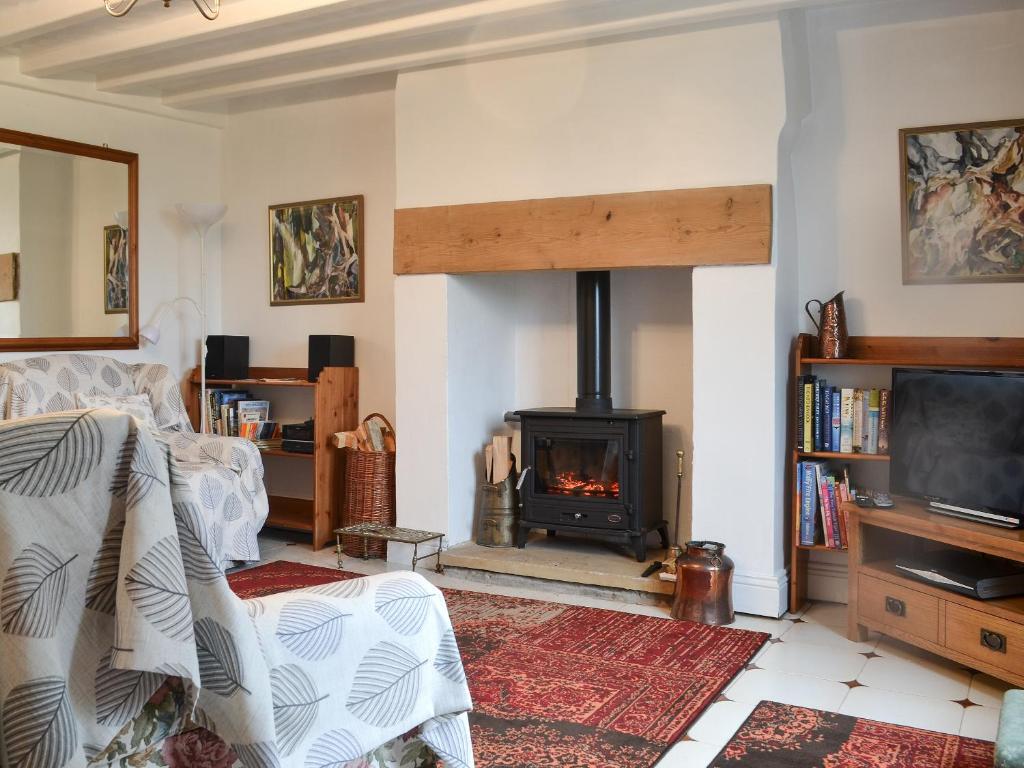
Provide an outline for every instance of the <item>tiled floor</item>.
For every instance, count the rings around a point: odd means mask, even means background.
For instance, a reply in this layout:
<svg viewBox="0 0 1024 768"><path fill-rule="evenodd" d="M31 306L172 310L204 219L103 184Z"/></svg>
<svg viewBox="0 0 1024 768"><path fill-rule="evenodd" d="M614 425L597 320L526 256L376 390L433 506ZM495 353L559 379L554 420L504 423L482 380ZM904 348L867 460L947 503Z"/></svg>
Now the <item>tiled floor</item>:
<svg viewBox="0 0 1024 768"><path fill-rule="evenodd" d="M735 627L769 632L773 638L694 725L687 734L659 763L657 768L704 768L727 742L759 700L765 699L988 740L996 738L1000 700L1008 685L894 640L874 636L862 644L845 638L845 605L817 603L799 615L788 614L779 620L738 614ZM423 569L419 571L439 586L547 600L664 617L669 612L662 606L625 604L592 597L461 581ZM269 530L260 536L263 561L289 560L330 567L336 566L335 554L329 548L314 553L307 544L290 543ZM345 569L370 574L399 568L377 560L345 559Z"/></svg>

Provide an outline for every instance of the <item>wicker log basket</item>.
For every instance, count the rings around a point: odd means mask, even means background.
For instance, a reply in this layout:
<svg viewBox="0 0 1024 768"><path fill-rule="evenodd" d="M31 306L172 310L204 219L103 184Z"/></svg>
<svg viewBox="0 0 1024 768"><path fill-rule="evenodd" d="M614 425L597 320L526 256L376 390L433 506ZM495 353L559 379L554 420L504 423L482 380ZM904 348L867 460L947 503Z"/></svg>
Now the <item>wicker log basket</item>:
<svg viewBox="0 0 1024 768"><path fill-rule="evenodd" d="M341 516L341 527L364 523L369 523L390 526L396 525L395 452L387 450L360 450L349 447L344 449L344 483ZM364 539L353 536L342 536L342 545L345 552L355 556L362 556ZM367 554L372 557L386 557L387 542L382 540L372 540L367 543ZM364 426L374 419L381 421L394 436L394 428L384 416L378 413L371 413L363 421Z"/></svg>

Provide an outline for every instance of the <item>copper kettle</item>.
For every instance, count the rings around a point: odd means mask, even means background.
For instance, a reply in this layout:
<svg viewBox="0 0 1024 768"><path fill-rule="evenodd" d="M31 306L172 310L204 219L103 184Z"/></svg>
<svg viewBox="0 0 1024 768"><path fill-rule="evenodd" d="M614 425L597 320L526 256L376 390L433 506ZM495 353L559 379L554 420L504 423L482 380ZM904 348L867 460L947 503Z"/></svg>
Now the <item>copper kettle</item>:
<svg viewBox="0 0 1024 768"><path fill-rule="evenodd" d="M719 542L707 541L688 541L675 563L677 576L671 616L676 619L687 620L712 625L731 624L734 619L731 590L734 565L732 560L724 554L725 545Z"/></svg>
<svg viewBox="0 0 1024 768"><path fill-rule="evenodd" d="M848 335L845 310L843 300L843 291L839 291L834 297L825 302L815 299L808 301L805 305L805 310L818 332L819 357L829 359L845 358L848 350ZM817 304L819 309L819 318L816 320L810 309L811 304Z"/></svg>

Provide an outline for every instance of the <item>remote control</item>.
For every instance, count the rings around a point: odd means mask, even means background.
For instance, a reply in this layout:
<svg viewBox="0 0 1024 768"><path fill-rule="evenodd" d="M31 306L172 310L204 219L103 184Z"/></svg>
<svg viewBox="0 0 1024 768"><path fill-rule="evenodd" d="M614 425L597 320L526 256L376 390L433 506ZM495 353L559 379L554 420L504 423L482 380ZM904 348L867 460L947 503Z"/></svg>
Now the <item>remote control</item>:
<svg viewBox="0 0 1024 768"><path fill-rule="evenodd" d="M873 506L872 498L868 494L857 493L854 500L857 506L864 508L868 508Z"/></svg>

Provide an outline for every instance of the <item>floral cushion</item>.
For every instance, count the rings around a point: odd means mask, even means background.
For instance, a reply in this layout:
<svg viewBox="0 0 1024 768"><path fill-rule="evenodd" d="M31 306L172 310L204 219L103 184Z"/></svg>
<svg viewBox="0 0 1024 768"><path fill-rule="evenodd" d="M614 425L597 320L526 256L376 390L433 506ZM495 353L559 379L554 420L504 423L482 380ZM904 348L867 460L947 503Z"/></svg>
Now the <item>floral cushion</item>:
<svg viewBox="0 0 1024 768"><path fill-rule="evenodd" d="M141 426L153 432L157 431L156 420L149 397L145 394L125 395L85 394L79 393L76 397L79 408L85 409L106 408L125 413L135 418Z"/></svg>

